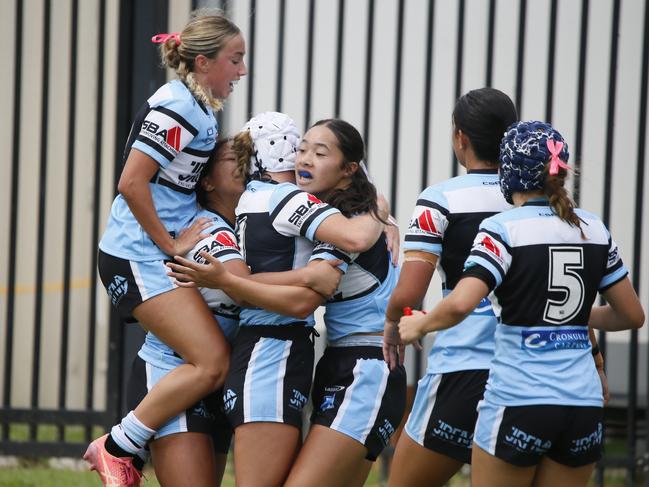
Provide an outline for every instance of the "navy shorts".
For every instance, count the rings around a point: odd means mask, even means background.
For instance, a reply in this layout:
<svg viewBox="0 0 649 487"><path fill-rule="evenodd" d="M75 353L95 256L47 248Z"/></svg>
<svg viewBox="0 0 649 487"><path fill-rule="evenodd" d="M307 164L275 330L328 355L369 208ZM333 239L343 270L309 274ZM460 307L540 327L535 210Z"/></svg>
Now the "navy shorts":
<svg viewBox="0 0 649 487"><path fill-rule="evenodd" d="M252 422L271 422L288 424L302 428L302 411L307 402L312 380L314 357L314 347L311 337L314 330L301 324L292 325L262 326L241 326L239 333L234 341L229 370L224 385L224 394L225 412L233 427Z"/></svg>
<svg viewBox="0 0 649 487"><path fill-rule="evenodd" d="M158 429L153 439L157 439L177 433L190 432L204 433L212 437L215 453L227 454L230 446L232 435L232 429L224 413L222 389L210 394L190 408L170 420ZM132 410L137 406L152 387L174 368L156 367L136 355L132 367L127 390L127 407Z"/></svg>
<svg viewBox="0 0 649 487"><path fill-rule="evenodd" d="M132 311L143 302L153 297L173 289L177 287L173 279L167 275L169 271L164 260L137 262L116 257L99 250L98 255L98 269L100 278L107 291L112 303L116 308L122 320L129 323L137 322L132 315Z"/></svg>
<svg viewBox="0 0 649 487"><path fill-rule="evenodd" d="M603 407L545 405L519 406L510 407L494 405L482 400L478 407L479 414L475 434L475 441L478 446L487 452L511 464L519 466L535 466L544 455L561 464L571 467L578 467L597 462L601 456L603 432Z"/></svg>
<svg viewBox="0 0 649 487"><path fill-rule="evenodd" d="M358 441L368 449L367 459L374 461L385 447L401 421L406 407L406 371L401 365L391 371L384 360L381 346L342 346L340 347L328 347L317 365L312 396L314 409L311 418L312 424L319 424L340 432Z"/></svg>
<svg viewBox="0 0 649 487"><path fill-rule="evenodd" d="M405 430L409 437L425 448L465 463L471 463L471 450L474 430L478 414L477 405L483 396L488 375L488 370L467 370L441 374L427 374L419 381L412 410L408 419Z"/></svg>

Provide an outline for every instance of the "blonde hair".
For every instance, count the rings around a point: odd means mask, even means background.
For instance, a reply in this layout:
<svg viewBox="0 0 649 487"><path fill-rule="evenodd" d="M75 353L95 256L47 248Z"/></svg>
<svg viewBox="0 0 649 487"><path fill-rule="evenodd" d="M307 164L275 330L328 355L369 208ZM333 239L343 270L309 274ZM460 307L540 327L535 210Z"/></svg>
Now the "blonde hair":
<svg viewBox="0 0 649 487"><path fill-rule="evenodd" d="M249 131L244 131L236 134L232 139L232 149L236 156L237 160L237 166L239 174L243 175L247 181L249 178L249 174L251 157L254 155L254 147L252 138Z"/></svg>
<svg viewBox="0 0 649 487"><path fill-rule="evenodd" d="M171 35L160 47L161 56L164 64L175 71L180 80L184 82L195 97L207 106L218 112L223 106L220 100L213 98L212 94L196 81L194 73L194 64L196 56L203 55L208 58L215 58L222 48L234 37L241 32L235 24L225 17L221 10L213 9L201 9L192 12L190 21L180 33L179 42L177 37Z"/></svg>

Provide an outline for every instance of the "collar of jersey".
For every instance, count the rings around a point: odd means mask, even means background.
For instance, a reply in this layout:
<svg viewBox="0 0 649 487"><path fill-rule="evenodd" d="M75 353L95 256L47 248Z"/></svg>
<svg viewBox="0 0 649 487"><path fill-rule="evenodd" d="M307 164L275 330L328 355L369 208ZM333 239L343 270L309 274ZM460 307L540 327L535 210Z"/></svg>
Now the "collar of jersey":
<svg viewBox="0 0 649 487"><path fill-rule="evenodd" d="M522 206L549 206L549 202L548 198L544 197L540 197L536 198L532 198L526 201Z"/></svg>
<svg viewBox="0 0 649 487"><path fill-rule="evenodd" d="M475 169L469 170L468 169L467 174L497 174L498 172L498 168L494 168L492 169Z"/></svg>

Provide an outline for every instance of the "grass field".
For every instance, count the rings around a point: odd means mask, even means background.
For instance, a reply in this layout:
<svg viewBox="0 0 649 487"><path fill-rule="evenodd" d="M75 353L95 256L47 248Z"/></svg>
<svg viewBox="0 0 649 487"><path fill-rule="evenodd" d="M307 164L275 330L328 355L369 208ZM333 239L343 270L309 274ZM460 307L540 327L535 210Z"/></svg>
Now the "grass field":
<svg viewBox="0 0 649 487"><path fill-rule="evenodd" d="M19 459L12 461L4 461L0 456L0 487L89 487L101 485L96 473L87 471L85 463L80 460L67 459L63 460L53 459ZM610 469L606 471L605 483L606 487L621 487L626 485L624 471ZM57 427L47 425L42 425L37 428L36 436L39 441L55 441L59 440ZM81 427L67 426L63 435L67 441L84 443L84 429ZM29 430L27 425L15 424L10 427L10 439L17 441L24 441L28 438ZM364 487L381 487L381 465L380 460L375 465ZM449 482L449 487L468 487L470 483L467 475L460 473ZM234 487L234 474L231 463L228 464L222 484L223 487ZM142 487L156 487L160 486L152 469L145 469L147 480ZM607 442L607 453L623 453L615 450L624 448L623 444L618 442ZM93 436L98 436L103 433L100 428L93 432ZM644 485L641 478L636 485Z"/></svg>

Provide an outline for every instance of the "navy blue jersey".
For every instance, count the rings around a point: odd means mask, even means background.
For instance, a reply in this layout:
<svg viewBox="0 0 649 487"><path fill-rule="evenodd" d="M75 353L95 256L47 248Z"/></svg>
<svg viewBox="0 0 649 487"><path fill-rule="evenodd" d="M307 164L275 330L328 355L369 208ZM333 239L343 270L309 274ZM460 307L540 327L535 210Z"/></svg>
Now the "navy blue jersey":
<svg viewBox="0 0 649 487"><path fill-rule="evenodd" d="M211 110L206 108L196 100L186 86L178 79L164 85L151 96L138 113L131 129L124 155L125 161L132 150L137 150L153 158L159 165L159 170L150 183L152 198L158 216L167 230L174 235L187 226L197 211L194 189L201 171L214 147L217 135L216 120ZM136 220L123 197L119 194L114 200L106 229L99 246L105 252L114 256L135 261L158 260L168 258L156 245Z"/></svg>
<svg viewBox="0 0 649 487"><path fill-rule="evenodd" d="M247 186L236 209L236 231L242 253L252 273L289 271L306 265L313 251L313 242L317 228L328 216L339 213L338 210L321 201L314 196L299 189L296 185L289 183L280 184L256 181L251 181ZM258 308L245 308L241 310L240 321L241 325L281 325L295 323L295 318L284 316ZM308 325L313 326L315 320L311 316L305 320Z"/></svg>
<svg viewBox="0 0 649 487"><path fill-rule="evenodd" d="M464 275L481 278L493 291L492 300L499 322L496 333L496 351L485 396L494 404L507 406L541 404L602 406L601 385L591 355L591 347L588 335L588 320L596 294L625 278L628 272L608 231L599 218L581 209L576 209L585 238L581 234L579 229L559 219L545 199L534 199L519 207L484 220L466 263Z"/></svg>
<svg viewBox="0 0 649 487"><path fill-rule="evenodd" d="M500 190L497 170L476 170L429 187L420 194L403 245L404 251L421 251L430 253L438 256L437 269L442 280L443 296L447 295L457 283L461 276L464 263L469 253L480 223L483 219L510 208ZM463 370L488 369L494 350L494 337L496 322L489 299L485 299L465 320L455 327L437 333L428 361L427 373L447 373Z"/></svg>
<svg viewBox="0 0 649 487"><path fill-rule="evenodd" d="M381 236L371 248L359 254L347 254L327 243L317 242L311 259L338 258L349 264L332 299L328 300L324 317L328 339L333 341L354 333L382 332L388 300L398 280L398 269L391 265L391 257L388 251L385 239Z"/></svg>

